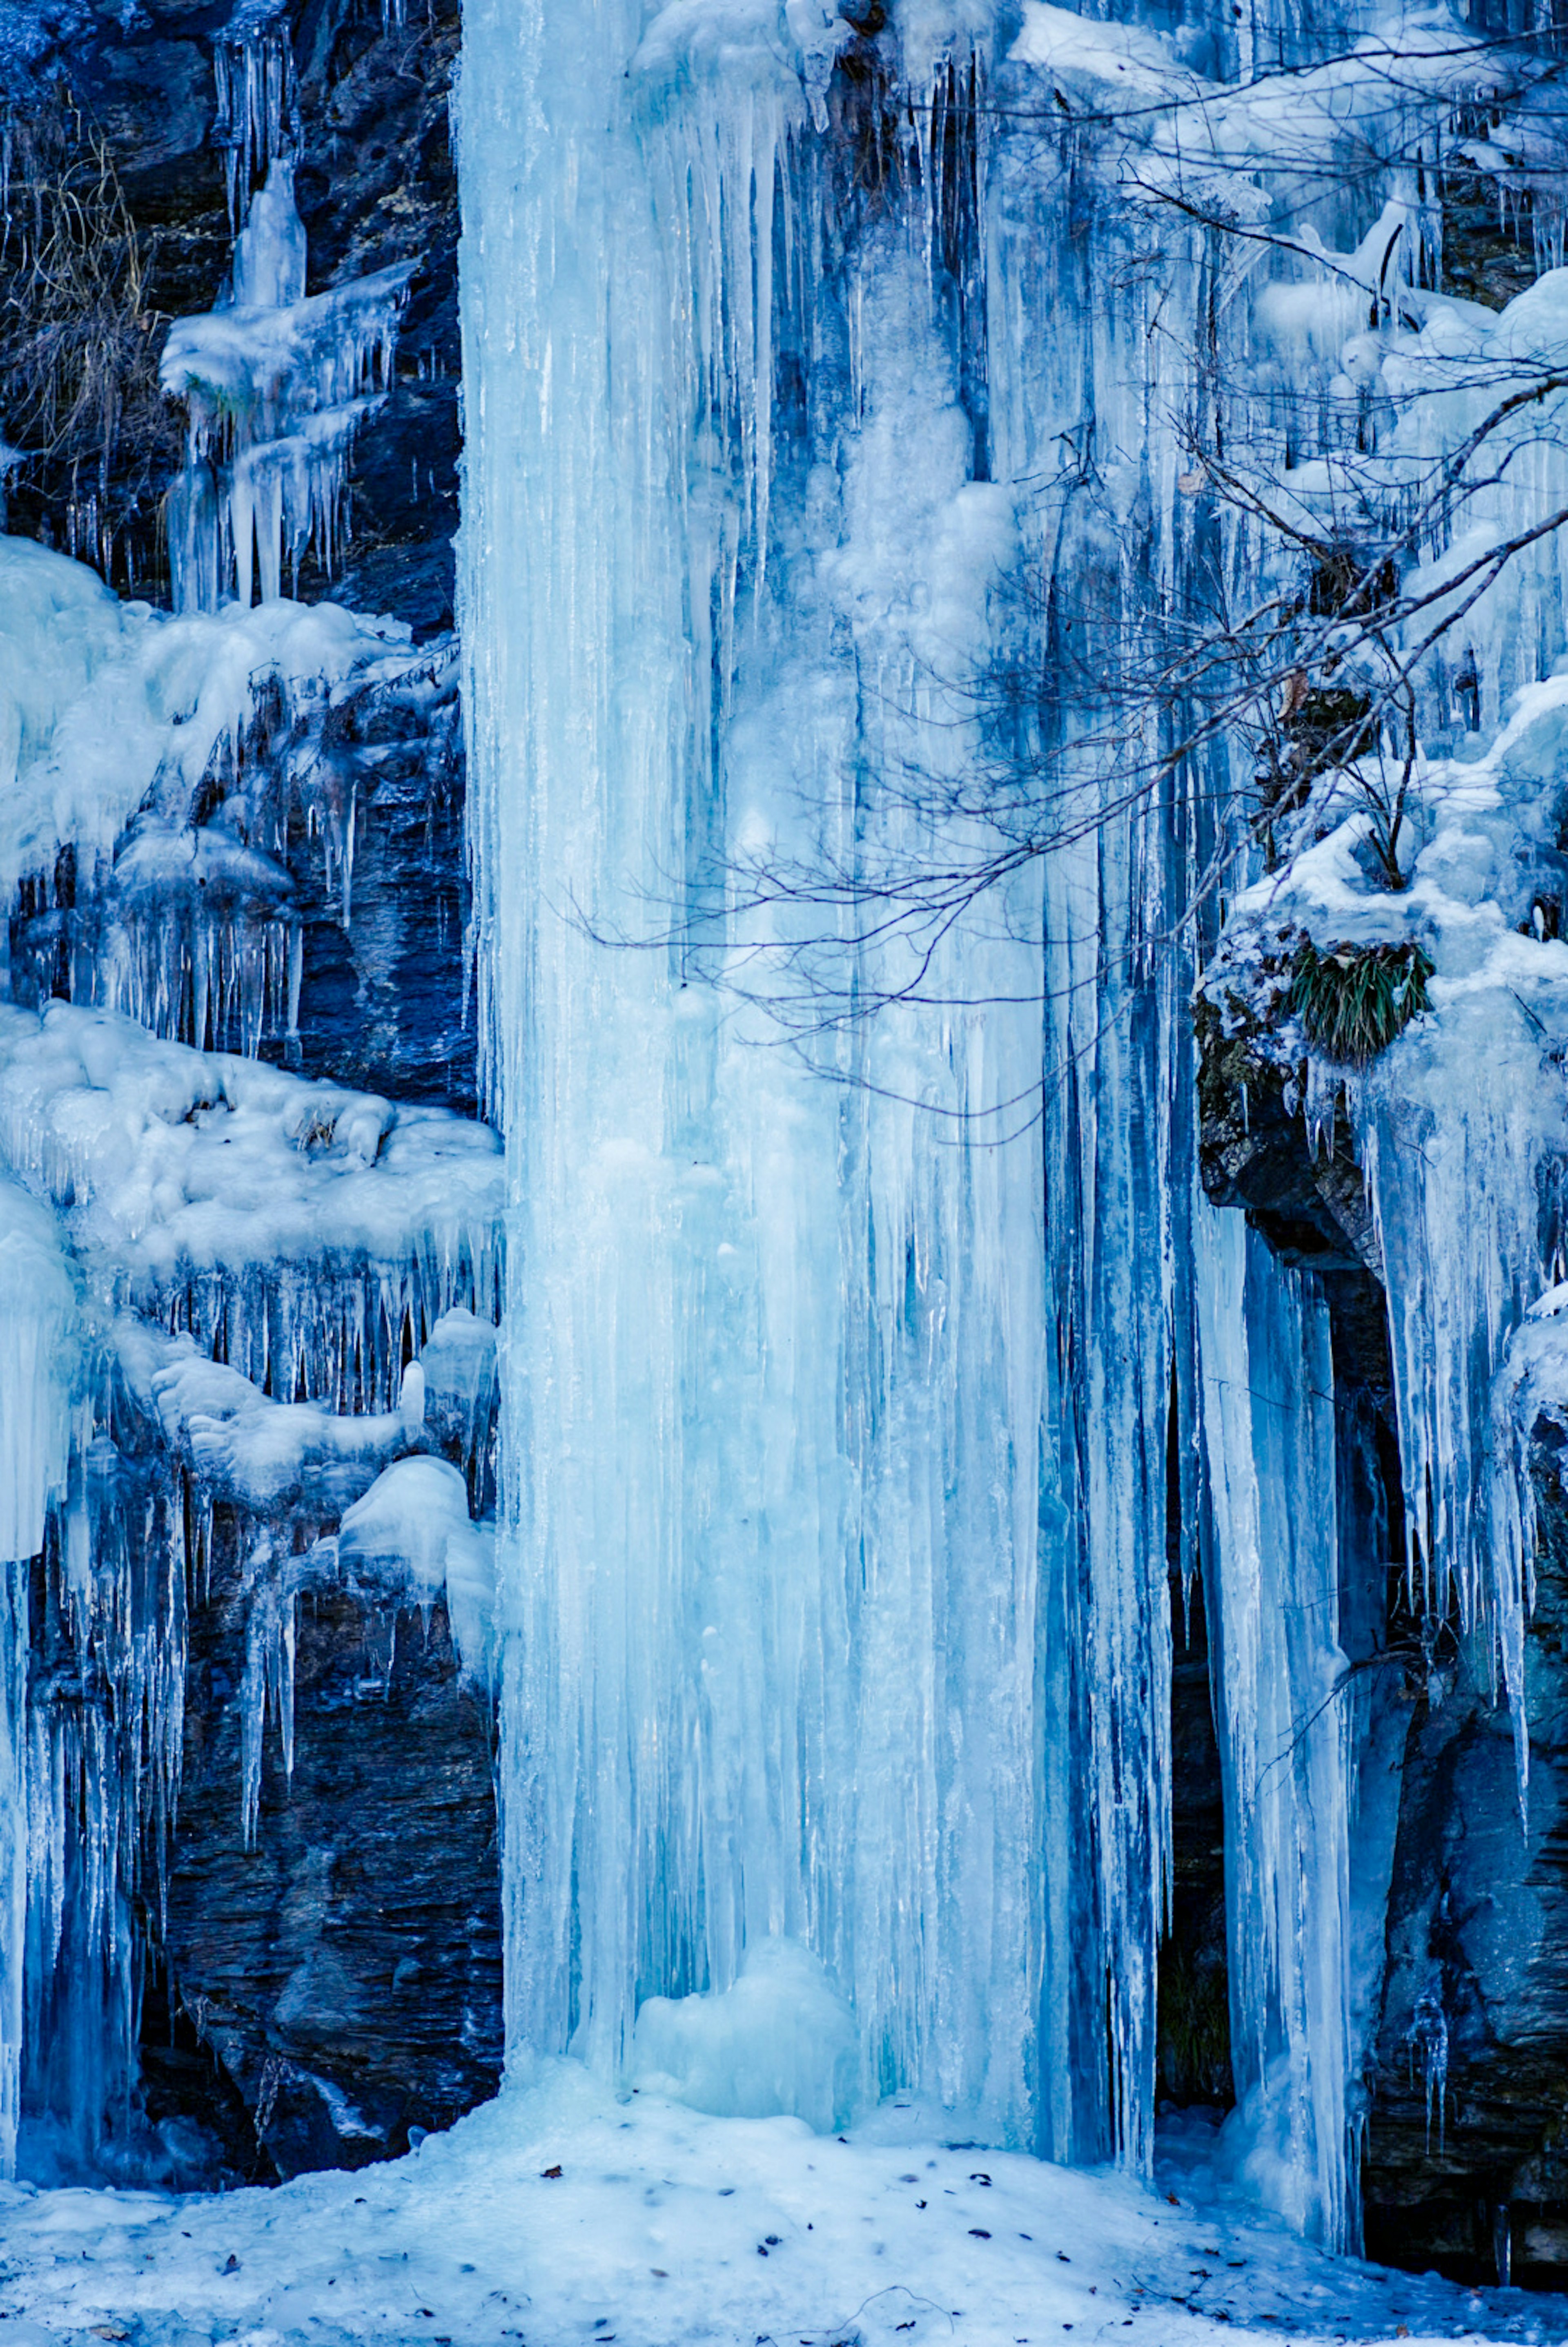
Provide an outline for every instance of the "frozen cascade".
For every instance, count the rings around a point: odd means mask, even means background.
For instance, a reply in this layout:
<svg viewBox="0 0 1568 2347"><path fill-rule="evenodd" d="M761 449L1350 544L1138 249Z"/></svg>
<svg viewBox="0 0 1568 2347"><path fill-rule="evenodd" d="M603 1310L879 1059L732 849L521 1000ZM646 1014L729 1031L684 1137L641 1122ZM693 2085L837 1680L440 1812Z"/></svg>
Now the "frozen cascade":
<svg viewBox="0 0 1568 2347"><path fill-rule="evenodd" d="M233 591L248 609L258 588L263 602L280 597L286 562L295 573L308 548L330 571L342 528L348 459L356 432L389 387L396 329L412 267L402 263L307 297L305 234L295 202L293 137L271 92L270 60L280 36L270 29L242 45L243 73L222 44L218 49L220 97L227 110L246 92L230 146L230 208L236 185L244 185L249 207L237 239L229 298L208 314L176 321L166 342L161 370L165 389L187 406L186 465L168 500L176 608L213 610ZM249 172L264 159L265 182L249 197Z"/></svg>
<svg viewBox="0 0 1568 2347"><path fill-rule="evenodd" d="M239 0L213 50L219 110L211 141L224 154L229 223L237 231L245 225L256 184L266 179L274 162L295 152L299 139L298 97L294 60L281 0Z"/></svg>
<svg viewBox="0 0 1568 2347"><path fill-rule="evenodd" d="M1213 373L1278 436L1296 387L1320 388L1328 440L1339 364L1380 371L1392 402L1361 473L1397 505L1410 460L1467 422L1422 405L1420 368L1454 332L1423 305L1431 221L1403 182L1371 228L1320 206L1278 278L1217 270L1201 231L1157 209L1172 87L1198 88L1185 47L1033 4L1008 57L982 10L904 5L874 71L837 74L859 36L811 1L474 0L462 115L469 451L463 594L490 1084L506 1131L506 1265L496 1227L503 1171L487 1138L453 1122L255 1064L262 1032L291 1025L297 929L278 852L292 805L321 835L350 918L357 771L341 735L358 692L434 691L392 630L279 600L285 558L329 557L354 425L387 384L404 272L307 296L287 42L267 5L241 9L219 51L237 233L230 299L170 333L165 377L188 403L188 461L176 507L181 618L119 609L42 550L1 548L0 757L14 785L4 869L38 930L0 1015L0 1163L53 1204L94 1325L38 1536L84 1681L103 1699L77 1727L36 1719L25 1753L23 1583L10 1564L0 1766L32 1806L27 1970L8 1975L1 2052L91 2034L50 2026L63 1945L96 1958L87 1995L128 1997L128 1901L178 1792L185 1603L205 1571L215 1504L242 1522L250 1599L242 1786L253 1827L264 1738L290 1750L295 1604L331 1582L449 1607L466 1671L494 1664L486 1529L494 1320L506 1283L497 1561L513 2065L570 2048L602 2073L732 2113L792 2109L820 2127L897 2089L985 2140L1148 2163L1154 2126L1155 1986L1171 1867L1167 1560L1202 1573L1215 1652L1229 1870L1233 2055L1242 2107L1228 2132L1247 2187L1308 2232L1353 2242L1358 2066L1371 1977L1351 1888L1369 1730L1345 1620L1343 1529L1313 1502L1336 1479L1323 1296L1196 1190L1188 995L1203 946L1180 920L1238 786L1226 753L1189 760L1143 802L1124 789L1170 746L1153 719L1099 756L1110 681L1137 671L1148 613L1176 609L1204 563L1235 582L1263 576L1246 528L1215 515L1175 424L1204 412ZM1434 990L1441 1020L1349 1089L1378 1242L1394 1299L1413 1588L1431 1624L1457 1613L1520 1688L1530 1530L1485 1410L1511 1331L1552 1257L1551 1102L1514 1114L1554 1015L1525 900L1475 922ZM1457 938L1481 895L1480 835L1502 870L1550 763L1555 552L1475 608L1476 690L1489 726L1522 683L1536 698L1462 774L1428 762L1433 817L1412 887L1377 905L1339 856L1320 900L1293 871L1292 915L1324 941ZM1056 764L1074 809L1043 855L1027 789L1008 883L952 926L866 931L861 901L911 865L983 859L998 836L972 779ZM1256 190L1247 160L1289 108L1300 181L1355 135L1352 75L1215 100L1213 167ZM1128 151L1098 177L1060 90L1131 88L1148 101ZM1243 70L1343 25L1286 25L1261 4L1227 36ZM70 903L77 864L113 870L114 918L91 934ZM1347 450L1295 466L1290 491L1308 517L1333 504ZM1549 293L1494 335L1489 364L1555 332ZM185 915L203 887L260 908L203 933ZM1424 73L1440 115L1463 73L1438 32ZM1468 1108L1440 1120L1457 1041ZM1315 1123L1340 1086L1320 1065L1307 1086ZM1484 1245L1440 1242L1485 1201ZM807 911L779 876L831 876ZM1456 686L1422 684L1441 731Z"/></svg>
<svg viewBox="0 0 1568 2347"><path fill-rule="evenodd" d="M1011 56L992 54L985 21L902 12L903 83L833 77L849 29L795 10L782 47L760 15L715 5L583 27L544 0L470 14L461 128L470 439L463 563L481 976L513 1204L500 1602L513 2060L570 2046L612 2075L645 2060L713 2107L747 2108L743 2023L773 1981L784 2044L802 1950L853 2017L860 2096L907 2088L992 2135L1069 2156L1148 2158L1154 2110L1154 1983L1168 1876L1167 1428L1219 1650L1237 1658L1224 1723L1237 2053L1253 2188L1326 2239L1355 2239L1354 2093L1376 1949L1346 1890L1368 1714L1342 1683L1336 1540L1275 1516L1332 1470L1321 1302L1197 1203L1187 997L1201 940L1180 927L1243 780L1219 746L1138 798L1094 751L1109 678L1138 670L1198 565L1248 580L1257 536L1201 504L1178 431L1224 380L1255 391L1257 446L1284 444L1272 402L1361 315L1247 263L1218 283L1204 236L1157 201L1183 160L1157 127L1174 88L1216 107L1207 194L1251 218L1265 167L1313 222L1299 249L1360 283L1321 169L1385 104L1376 57L1219 94L1164 36L1031 5ZM858 933L853 897L902 868L978 853L964 773L977 754L1014 775L1054 756L1076 808L999 898L918 964L910 931ZM1064 87L1145 102L1101 179L1053 113ZM1445 123L1470 87L1461 38L1422 33L1409 105ZM1370 267L1429 268L1426 216L1398 189ZM1074 690L1008 700L1003 746L964 682L1048 670ZM1263 22L1236 41L1328 48L1359 25ZM1247 1361L1293 1409L1289 1431L1227 1389ZM831 2081L792 2075L767 2090L793 2108L838 2107ZM898 203L870 201L844 152L881 157ZM834 874L809 919L770 878ZM1318 1594L1310 1615L1267 1618L1292 1570ZM790 1026L827 1086L762 1042Z"/></svg>
<svg viewBox="0 0 1568 2347"><path fill-rule="evenodd" d="M1404 1463L1410 1565L1435 1638L1448 1617L1475 1639L1479 1672L1505 1693L1512 1720L1522 1804L1529 1783L1523 1634L1532 1594L1532 1545L1522 1536L1519 1497L1531 1488L1526 1464L1511 1440L1499 1443L1493 1398L1509 1338L1549 1276L1553 1221L1546 1169L1562 1163L1568 1131L1563 1100L1532 1089L1538 1047L1522 1020L1511 1036L1490 1004L1452 1005L1449 1032L1432 1048L1413 1037L1398 1067L1366 1083L1356 1122L1388 1275L1390 1335ZM1471 1029L1456 1114L1454 1058ZM1468 1226L1468 1244L1455 1247L1451 1233Z"/></svg>
<svg viewBox="0 0 1568 2347"><path fill-rule="evenodd" d="M1045 1325L1037 1140L994 1149L994 1112L1039 1084L1040 1036L1027 949L999 935L975 969L999 1000L966 1015L908 1011L829 1047L864 1084L843 1092L803 1075L707 981L723 942L714 852L737 840L759 857L810 851L809 808L827 800L830 841L851 843L860 706L891 753L950 774L966 746L939 664L986 643L985 577L1011 541L1008 496L970 477L972 439L917 221L872 226L859 251L837 247L816 157L799 147L805 99L764 36L649 43L628 85L639 22L553 7L470 15L462 115L468 250L465 381L484 425L469 453L465 589L483 939L514 1185L506 1386L511 1544L501 1571L510 2040L516 2060L569 2046L619 2072L643 1998L729 1991L764 1943L801 1942L854 2013L860 2096L911 2086L996 2138L1055 2142L1039 2109L1046 1932L1036 1853L1046 1837L1034 1654ZM802 356L831 337L841 384L786 452L769 414L774 219L791 282L778 294ZM615 928L675 873L686 947L608 956L563 910ZM672 218L655 218L670 131L657 117L689 90L693 135ZM660 332L670 267L696 289L688 336ZM927 1150L925 1105L957 1113L952 1150Z"/></svg>

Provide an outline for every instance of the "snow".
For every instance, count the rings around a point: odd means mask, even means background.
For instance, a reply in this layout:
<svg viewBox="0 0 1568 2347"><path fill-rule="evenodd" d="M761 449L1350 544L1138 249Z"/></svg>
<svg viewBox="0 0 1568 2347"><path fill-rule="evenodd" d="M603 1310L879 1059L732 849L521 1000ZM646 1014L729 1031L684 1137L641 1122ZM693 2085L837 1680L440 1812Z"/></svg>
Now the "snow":
<svg viewBox="0 0 1568 2347"><path fill-rule="evenodd" d="M390 1458L403 1450L411 1430L401 1410L343 1416L311 1403L273 1401L239 1371L208 1358L187 1334L168 1339L127 1316L116 1327L117 1358L134 1390L147 1393L169 1439L188 1462L199 1484L260 1514L313 1497L323 1513L336 1515L360 1497Z"/></svg>
<svg viewBox="0 0 1568 2347"><path fill-rule="evenodd" d="M1557 2339L1565 2327L1558 2301L1479 2292L1329 2261L1240 2218L1151 2194L1127 2180L974 2149L929 2136L920 2111L892 2109L848 2141L815 2135L796 2119L708 2118L647 2093L615 2099L572 2064L555 2064L397 2163L204 2199L0 2188L7 2337L15 2347L115 2335L158 2347L229 2337L263 2347L342 2346L366 2338L489 2347L497 2340L650 2347L767 2340L881 2347L939 2340L947 2347L1041 2347L1070 2338L1173 2341L1377 2339Z"/></svg>
<svg viewBox="0 0 1568 2347"><path fill-rule="evenodd" d="M405 1592L426 1607L438 1596L443 1599L463 1675L488 1686L493 1674L494 1532L471 1522L463 1474L443 1459L412 1456L388 1466L366 1492L343 1512L337 1541L337 1557L351 1579Z"/></svg>
<svg viewBox="0 0 1568 2347"><path fill-rule="evenodd" d="M407 627L325 603L309 607L280 599L249 611L231 604L219 613L171 619L140 604L121 605L89 569L27 540L0 537L0 586L5 623L0 630L0 887L10 892L21 878L52 872L61 845L107 858L137 811L151 799L166 827L184 829L202 781L235 755L266 688L277 684L293 718L353 687L406 677L429 662L413 652Z"/></svg>
<svg viewBox="0 0 1568 2347"><path fill-rule="evenodd" d="M495 1290L501 1163L488 1129L442 1111L387 1102L241 1059L160 1041L129 1020L56 1002L41 1015L0 1005L0 1159L54 1197L102 1293L146 1305L209 1272L235 1276L334 1261L389 1278L418 1266L442 1300L431 1315Z"/></svg>

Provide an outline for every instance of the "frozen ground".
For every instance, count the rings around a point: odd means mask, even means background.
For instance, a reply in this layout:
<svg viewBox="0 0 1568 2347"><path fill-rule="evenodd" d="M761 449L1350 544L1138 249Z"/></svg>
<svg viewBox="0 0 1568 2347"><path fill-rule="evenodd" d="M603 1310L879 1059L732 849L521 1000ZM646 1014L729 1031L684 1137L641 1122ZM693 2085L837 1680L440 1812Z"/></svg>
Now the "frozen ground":
<svg viewBox="0 0 1568 2347"><path fill-rule="evenodd" d="M1456 2338L1546 2341L1568 2337L1568 2300L1478 2291L1330 2260L1266 2229L1115 2178L921 2139L917 2113L889 2111L848 2140L814 2136L798 2120L713 2119L644 2095L618 2103L566 2064L530 2091L514 2090L397 2164L213 2198L0 2187L0 2339L5 2347L48 2347L56 2340L330 2347L351 2341L447 2347L728 2342L789 2347L924 2347L927 2342L1020 2347L1142 2339L1147 2346L1249 2335L1284 2342Z"/></svg>

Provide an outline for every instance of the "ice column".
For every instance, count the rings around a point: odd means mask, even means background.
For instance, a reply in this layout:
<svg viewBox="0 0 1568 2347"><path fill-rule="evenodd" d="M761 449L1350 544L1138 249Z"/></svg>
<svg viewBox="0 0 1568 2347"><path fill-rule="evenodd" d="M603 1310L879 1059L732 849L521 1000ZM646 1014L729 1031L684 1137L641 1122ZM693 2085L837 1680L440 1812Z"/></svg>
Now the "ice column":
<svg viewBox="0 0 1568 2347"><path fill-rule="evenodd" d="M848 254L829 243L803 90L766 41L722 64L644 44L639 10L479 0L467 17L461 125L468 449L463 565L481 949L511 1178L504 1496L503 1756L511 2058L571 2046L614 2073L648 1996L820 1997L820 1974L769 1945L802 1942L853 2010L859 2098L910 2086L997 2138L1065 2148L1041 2086L1046 1816L1038 1635L1044 1313L1039 1139L1038 902L1024 890L983 945L868 1034L819 1039L839 1084L809 1073L712 979L748 931L715 881L725 858L891 852L908 811L855 812L871 770L948 775L973 743L936 677L942 644L972 663L987 629L984 584L1010 547L1011 496L969 477L972 446L922 247L923 219L885 221ZM782 251L821 313L813 409L786 448L772 407L773 260ZM812 2111L835 2106L833 2083L797 2080L786 2097Z"/></svg>
<svg viewBox="0 0 1568 2347"><path fill-rule="evenodd" d="M1455 987L1436 1030L1416 1029L1358 1089L1352 1112L1386 1271L1413 1601L1435 1630L1452 1617L1474 1640L1474 1660L1481 1679L1502 1684L1512 1717L1522 1802L1529 1778L1523 1631L1531 1597L1532 1557L1520 1533L1518 1493L1507 1489L1506 1471L1517 1465L1493 1424L1493 1391L1510 1337L1549 1276L1552 1181L1565 1143L1560 1091L1539 1081L1538 1039L1512 1004L1501 1014L1489 995L1472 1001Z"/></svg>
<svg viewBox="0 0 1568 2347"><path fill-rule="evenodd" d="M14 1184L0 1180L0 2178L14 2173L18 2116L28 1880L26 1694L30 1562L44 1547L46 1509L65 1480L69 1434L70 1341L76 1296L48 1212Z"/></svg>

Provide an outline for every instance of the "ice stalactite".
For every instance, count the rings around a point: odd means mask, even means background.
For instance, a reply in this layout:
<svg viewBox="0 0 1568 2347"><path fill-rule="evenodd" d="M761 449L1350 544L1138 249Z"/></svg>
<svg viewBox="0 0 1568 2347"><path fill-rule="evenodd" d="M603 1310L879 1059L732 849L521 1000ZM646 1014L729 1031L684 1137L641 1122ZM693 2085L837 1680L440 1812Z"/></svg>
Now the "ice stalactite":
<svg viewBox="0 0 1568 2347"><path fill-rule="evenodd" d="M1562 1105L1548 1093L1522 1094L1537 1047L1522 1019L1515 1036L1501 1034L1494 1007L1453 1002L1443 1036L1411 1040L1396 1065L1366 1083L1355 1119L1387 1273L1414 1610L1430 1626L1431 1666L1440 1665L1445 1626L1475 1636L1478 1674L1505 1696L1512 1718L1522 1802L1529 1782L1524 1649L1532 1558L1519 1524L1522 1459L1497 1422L1493 1396L1510 1337L1549 1276L1553 1225L1547 1169L1560 1159L1565 1136ZM1453 1052L1467 1024L1477 1048L1456 1071Z"/></svg>
<svg viewBox="0 0 1568 2347"><path fill-rule="evenodd" d="M0 648L0 770L11 796L0 839L0 889L11 896L10 995L18 1002L66 999L124 1013L166 1039L248 1053L297 1039L303 944L297 878L303 856L317 865L322 892L346 928L351 920L355 846L365 794L390 756L420 763L434 791L453 754L454 661L450 644L415 648L405 627L326 606L282 601L175 618L123 607L83 568L28 541L0 540L8 626Z"/></svg>
<svg viewBox="0 0 1568 2347"><path fill-rule="evenodd" d="M298 89L292 50L281 0L239 0L213 46L219 111L211 142L223 153L230 228L239 231L246 224L256 183L266 179L274 161L293 156L299 144Z"/></svg>
<svg viewBox="0 0 1568 2347"><path fill-rule="evenodd" d="M36 1494L14 1539L41 1553L46 1617L34 1625L31 1699L12 1710L27 1682L26 1573L8 1573L7 1771L25 1829L7 1856L6 1889L26 1914L7 1989L9 2025L25 1975L21 2031L5 2038L13 2119L17 2045L25 2055L25 2115L46 2157L88 2167L127 2122L134 2066L136 1909L157 1917L180 1783L188 1606L203 1595L217 1506L249 1549L249 1670L239 1694L246 1736L235 1809L249 1822L270 1717L290 1751L294 1607L330 1549L315 1528L343 1518L342 1569L391 1604L446 1603L473 1677L487 1678L489 1543L469 1517L489 1482L486 1333L499 1298L499 1153L483 1127L158 1040L127 1021L56 1003L46 1016L5 1008L0 1162L56 1206L24 1200L25 1214L57 1235L57 1280L29 1261L15 1296L45 1323L57 1293L83 1307L80 1359L53 1342L59 1388L35 1368L22 1395L4 1388L4 1432L26 1470L7 1491ZM0 1327L17 1363L31 1338L5 1288ZM363 1537L352 1537L355 1506L380 1489L384 1497ZM458 1435L462 1465L414 1455ZM425 1471L434 1491L393 1480L398 1465Z"/></svg>
<svg viewBox="0 0 1568 2347"><path fill-rule="evenodd" d="M544 1L470 15L462 122L470 444L463 565L481 969L513 1204L502 1604L511 2046L689 2075L692 2093L747 2107L716 2069L769 1989L797 2015L821 1989L852 2014L862 2094L911 2090L1001 2139L1142 2165L1153 2144L1156 1963L1170 1867L1168 1546L1193 1569L1210 1479L1216 1640L1238 1660L1227 1725L1238 2060L1256 2120L1254 2181L1310 2230L1353 2239L1351 2074L1364 1996L1346 1890L1359 1726L1338 1687L1336 1541L1290 1524L1315 1610L1258 1626L1286 1577L1273 1510L1333 1471L1321 1300L1211 1229L1196 1199L1189 1007L1216 850L1241 782L1225 746L1184 759L1137 684L1169 650L1160 624L1189 594L1244 586L1258 549L1187 467L1224 384L1268 446L1270 375L1247 280L1181 209L1178 144L1148 127L1186 70L1157 35L1033 9L1007 60L972 27L902 11L874 56L824 72L820 44L853 40L800 10L788 56L730 11L678 8L596 32ZM1226 142L1309 186L1381 88L1354 65L1237 97ZM1016 862L980 914L921 929L885 909L911 874L971 870L983 845ZM1070 75L1135 116L1114 169L1061 119ZM1209 1389L1210 1365L1255 1360L1298 1410L1289 1430ZM1461 70L1440 39L1419 65L1441 104ZM827 2075L777 2086L798 2108L838 2106Z"/></svg>
<svg viewBox="0 0 1568 2347"><path fill-rule="evenodd" d="M1333 1379L1327 1307L1315 1280L1282 1267L1237 1214L1206 1209L1196 1218L1205 1441L1215 1530L1206 1589L1225 1796L1232 2063L1238 2108L1229 2128L1247 2188L1301 2229L1337 2246L1352 2246L1358 2232L1347 2095L1353 2071L1349 1870L1356 1743L1349 1665L1339 1642L1339 1563L1332 1495L1336 1481Z"/></svg>
<svg viewBox="0 0 1568 2347"><path fill-rule="evenodd" d="M19 2121L31 2173L112 2171L134 2136L138 1985L146 1948L158 1941L182 1765L189 1610L208 1599L214 1553L249 1558L250 1649L236 1811L252 1825L264 1741L293 1735L290 1661L299 1592L329 1582L358 1591L390 1635L400 1608L445 1605L468 1676L488 1685L494 1407L500 1154L483 1126L261 1064L264 1049L298 1065L307 907L350 925L366 794L433 798L452 783L456 713L452 641L416 649L406 625L280 599L283 559L331 555L353 430L385 394L409 267L307 296L305 236L293 195L300 129L286 22L270 0L245 0L218 41L219 146L227 150L235 251L226 299L170 333L165 376L189 396L191 457L173 498L177 614L121 603L80 566L35 543L0 538L0 890L10 926L0 1024L0 2157L14 2158ZM83 1336L74 1351L56 1327L55 1261Z"/></svg>
<svg viewBox="0 0 1568 2347"><path fill-rule="evenodd" d="M10 1180L0 1181L0 2178L14 2173L19 2112L29 1870L27 1691L32 1565L45 1546L48 1508L63 1491L67 1466L72 1351L78 1297L50 1214Z"/></svg>

